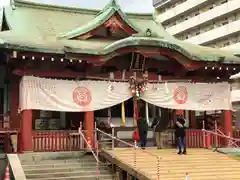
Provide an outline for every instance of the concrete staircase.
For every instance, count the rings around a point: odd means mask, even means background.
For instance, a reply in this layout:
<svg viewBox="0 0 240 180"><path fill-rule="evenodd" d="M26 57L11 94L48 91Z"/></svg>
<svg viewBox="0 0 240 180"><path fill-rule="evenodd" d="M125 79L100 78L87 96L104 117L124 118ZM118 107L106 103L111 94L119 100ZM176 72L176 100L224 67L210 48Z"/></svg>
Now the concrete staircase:
<svg viewBox="0 0 240 180"><path fill-rule="evenodd" d="M20 155L19 156L23 169L28 180L75 180L79 179L84 180L97 180L96 173L96 161L92 155L88 155L81 152L59 152L57 153L28 153ZM110 171L107 166L103 165L104 164L99 164L99 180L113 180L114 178L113 174Z"/></svg>

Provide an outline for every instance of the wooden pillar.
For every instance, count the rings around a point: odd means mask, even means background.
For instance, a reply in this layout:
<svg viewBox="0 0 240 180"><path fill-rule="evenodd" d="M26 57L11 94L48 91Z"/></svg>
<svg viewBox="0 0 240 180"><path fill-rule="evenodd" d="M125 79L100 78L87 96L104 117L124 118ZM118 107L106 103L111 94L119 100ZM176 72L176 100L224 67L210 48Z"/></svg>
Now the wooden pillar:
<svg viewBox="0 0 240 180"><path fill-rule="evenodd" d="M29 151L33 151L32 140L32 110L25 110L23 111L22 112L22 118L20 134L20 147L21 151L25 152Z"/></svg>
<svg viewBox="0 0 240 180"><path fill-rule="evenodd" d="M88 141L90 141L90 144L93 148L94 142L94 112L92 111L88 111L90 112L85 112L85 116L83 125L84 127L85 132L85 136Z"/></svg>
<svg viewBox="0 0 240 180"><path fill-rule="evenodd" d="M121 169L117 168L116 173L116 179L119 180L125 180L123 172Z"/></svg>
<svg viewBox="0 0 240 180"><path fill-rule="evenodd" d="M193 129L197 129L196 115L195 111L190 111L190 115L191 127Z"/></svg>
<svg viewBox="0 0 240 180"><path fill-rule="evenodd" d="M10 90L10 128L20 128L20 121L21 117L18 113L19 99L19 86L20 78L17 76L11 75Z"/></svg>
<svg viewBox="0 0 240 180"><path fill-rule="evenodd" d="M232 111L230 110L224 110L224 134L228 136L230 135L231 138L232 136Z"/></svg>

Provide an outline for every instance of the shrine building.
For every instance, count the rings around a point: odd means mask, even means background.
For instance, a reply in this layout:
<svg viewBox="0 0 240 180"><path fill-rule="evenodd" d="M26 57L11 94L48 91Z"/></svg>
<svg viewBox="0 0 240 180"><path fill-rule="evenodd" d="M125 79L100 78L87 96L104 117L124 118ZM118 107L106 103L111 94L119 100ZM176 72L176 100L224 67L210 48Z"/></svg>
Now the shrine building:
<svg viewBox="0 0 240 180"><path fill-rule="evenodd" d="M167 33L161 24L156 22L153 14L125 13L116 1L112 0L101 10L94 10L35 3L24 0L13 0L10 5L3 8L0 15L0 25L1 87L1 109L2 119L0 123L0 128L7 131L16 130L19 135L18 140L21 144L21 151L34 151L34 137L38 134L61 130L61 132L69 128L78 129L80 120L83 122L84 129L88 131L87 138L93 139L91 132L94 128L94 119L105 118L110 122L112 118L120 119L124 125L127 121L136 126L139 111L150 111L144 113L153 118L156 114L156 109L171 116L165 116L173 120L177 112L185 113L189 120L189 128L197 129L196 111L221 111L223 119L222 124L225 134L232 134L232 117L230 95L230 87L228 80L230 76L240 71L240 57L228 51L196 45L179 40Z"/></svg>

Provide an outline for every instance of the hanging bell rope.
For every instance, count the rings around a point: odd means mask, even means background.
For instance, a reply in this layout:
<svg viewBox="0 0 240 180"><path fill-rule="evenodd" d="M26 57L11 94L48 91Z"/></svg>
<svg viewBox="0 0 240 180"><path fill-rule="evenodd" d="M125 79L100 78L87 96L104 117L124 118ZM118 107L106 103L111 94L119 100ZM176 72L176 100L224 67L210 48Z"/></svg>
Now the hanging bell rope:
<svg viewBox="0 0 240 180"><path fill-rule="evenodd" d="M125 111L125 106L124 102L122 102L121 107L121 126L125 127L126 126L126 122Z"/></svg>
<svg viewBox="0 0 240 180"><path fill-rule="evenodd" d="M136 127L137 125L137 121L139 117L137 116L139 116L138 113L138 108L137 99L135 98L133 98L133 101L134 113L133 126Z"/></svg>

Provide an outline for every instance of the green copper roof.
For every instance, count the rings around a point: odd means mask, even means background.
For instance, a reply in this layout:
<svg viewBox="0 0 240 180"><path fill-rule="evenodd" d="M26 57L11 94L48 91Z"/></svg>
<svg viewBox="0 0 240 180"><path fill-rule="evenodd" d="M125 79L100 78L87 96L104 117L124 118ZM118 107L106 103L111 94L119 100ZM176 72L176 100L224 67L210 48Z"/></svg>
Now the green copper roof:
<svg viewBox="0 0 240 180"><path fill-rule="evenodd" d="M240 64L240 57L236 56L231 52L214 48L210 48L196 45L178 40L165 31L161 24L154 21L153 16L149 14L124 13L116 2L117 1L111 0L102 11L76 8L64 7L34 3L22 0L15 0L15 3L10 6L5 6L4 13L11 30L9 31L0 32L0 47L37 52L65 54L67 52L100 55L106 55L117 50L117 49L125 47L153 47L166 48L180 53L192 60L201 61L211 61L226 63L235 63ZM118 13L127 24L138 32L138 34L132 36L118 41L102 39L73 40L72 37L77 36L97 27L98 25L103 23L115 13Z"/></svg>
<svg viewBox="0 0 240 180"><path fill-rule="evenodd" d="M0 29L2 29L3 20L4 14L4 8L1 8L0 11Z"/></svg>
<svg viewBox="0 0 240 180"><path fill-rule="evenodd" d="M102 25L103 24L116 13L125 21L125 23L137 32L141 31L131 23L122 11L118 4L117 4L115 0L111 0L109 4L106 5L102 11L100 11L96 17L85 25L79 27L65 34L60 36L60 38L65 38L70 39L84 34Z"/></svg>

